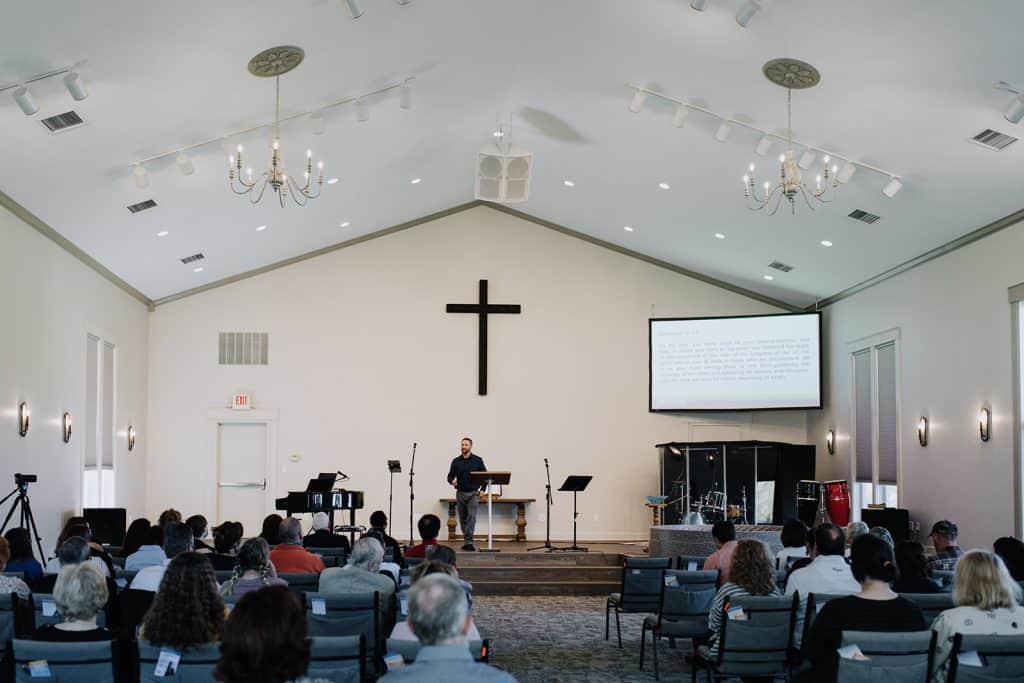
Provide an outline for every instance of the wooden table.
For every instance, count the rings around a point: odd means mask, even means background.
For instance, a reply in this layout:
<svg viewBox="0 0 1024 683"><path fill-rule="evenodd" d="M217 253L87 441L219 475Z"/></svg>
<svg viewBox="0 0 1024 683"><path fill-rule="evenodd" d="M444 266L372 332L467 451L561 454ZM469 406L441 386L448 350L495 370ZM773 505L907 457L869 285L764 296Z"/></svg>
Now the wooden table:
<svg viewBox="0 0 1024 683"><path fill-rule="evenodd" d="M532 499L499 497L493 497L493 505L506 504L516 504L517 511L516 524L518 532L514 535L501 535L512 540L520 542L526 541L526 523L525 508L527 503L536 502ZM448 504L448 541L457 541L456 533L458 526L456 498L440 498L439 502ZM487 496L480 496L480 507L487 504ZM499 538L499 534L495 534L495 538Z"/></svg>

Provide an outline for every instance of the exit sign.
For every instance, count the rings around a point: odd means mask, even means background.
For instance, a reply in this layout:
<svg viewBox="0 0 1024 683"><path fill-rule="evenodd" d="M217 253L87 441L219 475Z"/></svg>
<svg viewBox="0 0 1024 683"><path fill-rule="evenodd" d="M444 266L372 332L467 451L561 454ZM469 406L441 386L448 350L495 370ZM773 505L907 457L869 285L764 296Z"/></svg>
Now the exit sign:
<svg viewBox="0 0 1024 683"><path fill-rule="evenodd" d="M231 409L240 410L247 410L251 409L251 403L249 394L245 393L236 393L233 397Z"/></svg>

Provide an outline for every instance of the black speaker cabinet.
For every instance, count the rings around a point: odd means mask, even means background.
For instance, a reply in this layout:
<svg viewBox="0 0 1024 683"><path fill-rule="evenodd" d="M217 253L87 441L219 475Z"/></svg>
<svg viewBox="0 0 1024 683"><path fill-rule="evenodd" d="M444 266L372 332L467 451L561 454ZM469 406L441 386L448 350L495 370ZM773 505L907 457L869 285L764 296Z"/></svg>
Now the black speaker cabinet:
<svg viewBox="0 0 1024 683"><path fill-rule="evenodd" d="M126 530L126 508L84 508L83 514L90 526L93 540L101 544L107 545L120 546L123 542Z"/></svg>
<svg viewBox="0 0 1024 683"><path fill-rule="evenodd" d="M905 509L893 508L866 508L861 510L861 520L870 527L880 526L888 530L896 543L910 538L910 528L909 511Z"/></svg>

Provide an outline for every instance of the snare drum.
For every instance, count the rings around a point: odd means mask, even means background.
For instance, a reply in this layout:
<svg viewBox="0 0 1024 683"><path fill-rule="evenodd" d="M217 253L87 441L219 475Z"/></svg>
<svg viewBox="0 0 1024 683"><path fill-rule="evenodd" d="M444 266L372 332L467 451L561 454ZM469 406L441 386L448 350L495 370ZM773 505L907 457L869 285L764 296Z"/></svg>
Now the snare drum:
<svg viewBox="0 0 1024 683"><path fill-rule="evenodd" d="M850 500L848 484L846 480L838 480L825 483L827 509L832 522L837 525L844 527L849 523L850 515Z"/></svg>

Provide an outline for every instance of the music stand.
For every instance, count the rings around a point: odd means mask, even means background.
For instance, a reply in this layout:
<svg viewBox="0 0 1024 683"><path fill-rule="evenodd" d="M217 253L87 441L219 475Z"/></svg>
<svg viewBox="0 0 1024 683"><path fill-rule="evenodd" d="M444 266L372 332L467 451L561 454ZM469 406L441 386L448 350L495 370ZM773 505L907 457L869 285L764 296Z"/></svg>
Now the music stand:
<svg viewBox="0 0 1024 683"><path fill-rule="evenodd" d="M593 477L589 475L572 475L568 477L558 491L573 492L573 546L566 548L560 550L583 552L589 551L586 547L579 547L577 544L577 493L585 490L589 484Z"/></svg>
<svg viewBox="0 0 1024 683"><path fill-rule="evenodd" d="M477 488L486 485L489 492L492 484L498 484L505 485L509 484L511 473L508 471L476 471L469 474L470 483ZM489 493L488 498L488 545L486 549L481 549L481 552L500 552L493 547L493 519L492 515L493 507L493 497Z"/></svg>
<svg viewBox="0 0 1024 683"><path fill-rule="evenodd" d="M389 459L387 462L388 469L390 474L389 487L389 499L388 522L387 532L390 533L390 527L392 522L393 500L393 488L394 474L401 473L402 470L400 461L398 460Z"/></svg>

